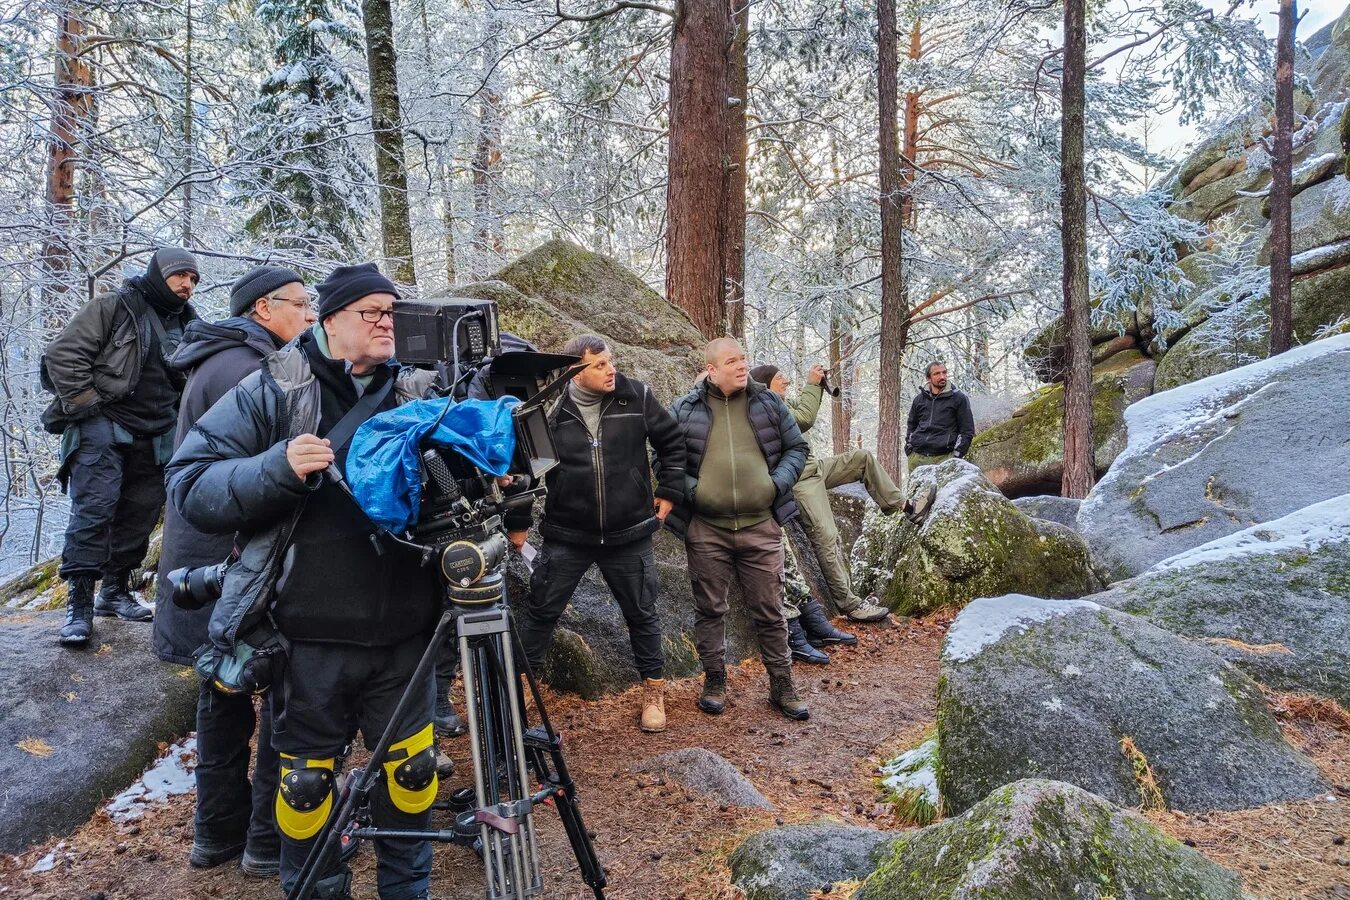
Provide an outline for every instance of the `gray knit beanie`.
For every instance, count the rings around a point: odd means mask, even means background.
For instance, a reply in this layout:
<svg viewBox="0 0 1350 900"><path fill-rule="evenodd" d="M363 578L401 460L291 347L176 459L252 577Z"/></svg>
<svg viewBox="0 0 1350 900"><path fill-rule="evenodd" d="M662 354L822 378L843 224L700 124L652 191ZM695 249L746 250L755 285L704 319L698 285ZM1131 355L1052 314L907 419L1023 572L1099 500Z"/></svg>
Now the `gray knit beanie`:
<svg viewBox="0 0 1350 900"><path fill-rule="evenodd" d="M157 249L153 256L154 261L158 268L160 276L164 279L181 272L190 272L200 275L200 269L197 259L192 253L185 249L177 247L163 247Z"/></svg>
<svg viewBox="0 0 1350 900"><path fill-rule="evenodd" d="M303 284L304 280L302 276L289 268L274 266L258 266L248 271L234 282L230 293L229 306L231 316L244 316L253 308L257 300L268 295L289 283L297 282Z"/></svg>

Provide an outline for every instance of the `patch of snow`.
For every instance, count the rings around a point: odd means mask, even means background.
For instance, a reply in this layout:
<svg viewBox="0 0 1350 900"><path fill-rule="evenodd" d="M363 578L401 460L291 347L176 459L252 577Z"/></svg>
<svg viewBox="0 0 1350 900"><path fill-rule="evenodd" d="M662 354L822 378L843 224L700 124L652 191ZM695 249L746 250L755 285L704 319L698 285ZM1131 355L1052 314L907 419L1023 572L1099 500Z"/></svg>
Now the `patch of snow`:
<svg viewBox="0 0 1350 900"><path fill-rule="evenodd" d="M1293 273L1298 274L1329 268L1344 258L1350 251L1350 240L1345 240L1321 246L1293 255L1290 260L1291 269Z"/></svg>
<svg viewBox="0 0 1350 900"><path fill-rule="evenodd" d="M171 797L191 792L195 789L194 771L197 759L195 735L191 735L170 747L162 757L151 764L137 781L110 801L105 809L109 817L118 822L127 822L141 817L148 805L163 803Z"/></svg>
<svg viewBox="0 0 1350 900"><path fill-rule="evenodd" d="M940 793L937 785L936 770L936 757L938 750L937 738L931 738L917 747L884 764L881 768L883 786L895 794L916 790L923 792L926 800L936 808L940 800Z"/></svg>
<svg viewBox="0 0 1350 900"><path fill-rule="evenodd" d="M1031 625L1046 621L1054 616L1082 610L1101 610L1099 604L1086 600L1053 600L1018 594L1009 594L1001 597L976 599L965 607L950 627L941 653L946 660L955 662L971 659L987 646L999 640L1007 630L1015 627L1024 631Z"/></svg>
<svg viewBox="0 0 1350 900"><path fill-rule="evenodd" d="M1276 520L1258 524L1175 555L1156 564L1148 571L1157 572L1180 569L1205 563L1293 550L1313 551L1328 545L1350 543L1350 493L1316 503Z"/></svg>
<svg viewBox="0 0 1350 900"><path fill-rule="evenodd" d="M1048 701L1042 701L1041 705L1050 712L1060 712L1064 709L1061 699L1053 695Z"/></svg>
<svg viewBox="0 0 1350 900"><path fill-rule="evenodd" d="M41 874L52 870L55 866L57 862L58 856L66 846L64 842L60 842L49 852L31 867L28 871L34 874Z"/></svg>
<svg viewBox="0 0 1350 900"><path fill-rule="evenodd" d="M1084 672L1075 665L1069 664L1062 670L1061 674L1066 677L1074 677L1081 676Z"/></svg>

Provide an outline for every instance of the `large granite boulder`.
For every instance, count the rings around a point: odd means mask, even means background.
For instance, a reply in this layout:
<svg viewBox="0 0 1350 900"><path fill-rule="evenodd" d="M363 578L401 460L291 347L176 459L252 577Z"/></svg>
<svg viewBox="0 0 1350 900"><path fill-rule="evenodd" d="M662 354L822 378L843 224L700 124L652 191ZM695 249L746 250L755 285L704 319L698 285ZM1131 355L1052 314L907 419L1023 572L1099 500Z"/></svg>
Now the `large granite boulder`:
<svg viewBox="0 0 1350 900"><path fill-rule="evenodd" d="M1061 484L1063 468L1063 384L1053 384L1038 391L1032 400L1017 409L1007 421L978 433L972 443L967 459L980 468L992 483L1010 497L1057 492ZM1125 445L1124 413L1127 406L1152 392L1155 363L1136 350L1130 349L1116 354L1093 369L1093 424L1094 462L1099 473L1104 473Z"/></svg>
<svg viewBox="0 0 1350 900"><path fill-rule="evenodd" d="M747 900L809 900L828 885L866 878L886 857L896 835L873 829L822 822L813 824L784 826L755 833L740 844L727 859L733 884L742 891Z"/></svg>
<svg viewBox="0 0 1350 900"><path fill-rule="evenodd" d="M1031 517L1058 523L1067 527L1076 529L1078 512L1081 507L1081 500L1053 495L1033 495L1014 499L1014 505Z"/></svg>
<svg viewBox="0 0 1350 900"><path fill-rule="evenodd" d="M1350 490L1350 445L1345 424L1350 418L1350 335L1340 335L1297 347L1279 356L1145 398L1125 411L1128 444L1085 501L1079 513L1079 530L1091 547L1094 564L1108 582L1138 574L1159 561L1222 536L1273 519Z"/></svg>
<svg viewBox="0 0 1350 900"><path fill-rule="evenodd" d="M502 327L549 351L558 351L573 336L588 333L600 335L609 342L621 371L649 384L666 405L688 390L702 368L702 347L706 343L684 312L613 260L562 240L553 240L518 258L485 281L454 287L451 294L495 300L499 306Z"/></svg>
<svg viewBox="0 0 1350 900"><path fill-rule="evenodd" d="M14 853L85 822L104 799L128 787L159 752L160 743L174 740L192 730L199 682L190 669L161 663L152 655L150 625L98 618L90 650L72 650L59 646L54 638L64 619L64 613L0 610L0 784L0 851Z"/></svg>
<svg viewBox="0 0 1350 900"><path fill-rule="evenodd" d="M1315 795L1327 790L1312 763L1286 744L1258 686L1212 652L1138 618L1083 600L1053 600L1011 595L974 601L955 619L943 646L938 696L939 786L945 809L965 811L997 787L1026 777L1068 781L1122 806L1165 806L1190 811L1246 808Z"/></svg>
<svg viewBox="0 0 1350 900"><path fill-rule="evenodd" d="M1077 597L1097 589L1084 542L1071 529L1025 515L968 461L951 458L937 466L922 466L912 473L906 488L911 503L919 505L922 518L917 524L908 515L872 513L853 551L853 578L859 595L875 592L883 604L904 615L920 615L945 607L959 607L977 597L1019 591L1057 597Z"/></svg>
<svg viewBox="0 0 1350 900"><path fill-rule="evenodd" d="M1350 493L1210 542L1159 563L1137 577L1113 585L1111 589L1091 597L1096 603L1137 615L1172 632L1199 641L1262 684L1279 690L1327 696L1350 708Z"/></svg>
<svg viewBox="0 0 1350 900"><path fill-rule="evenodd" d="M1070 784L1040 780L1022 780L997 789L963 815L896 838L889 856L855 896L859 900L1046 900L1106 900L1110 898L1153 898L1157 900L1243 900L1240 877L1165 834L1142 818Z"/></svg>

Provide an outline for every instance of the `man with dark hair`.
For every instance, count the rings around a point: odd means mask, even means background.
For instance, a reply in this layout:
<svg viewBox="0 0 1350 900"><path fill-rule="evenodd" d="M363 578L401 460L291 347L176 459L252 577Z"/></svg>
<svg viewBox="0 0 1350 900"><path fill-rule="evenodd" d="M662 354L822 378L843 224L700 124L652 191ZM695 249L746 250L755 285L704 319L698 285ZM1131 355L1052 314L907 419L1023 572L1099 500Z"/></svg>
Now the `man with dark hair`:
<svg viewBox="0 0 1350 900"><path fill-rule="evenodd" d="M280 867L283 887L290 891L336 800L337 758L358 727L369 749L391 724L393 737L380 780L371 795L371 815L377 828L426 831L438 785L432 723L434 686L431 674L413 685L413 700L394 721L397 701L410 683L441 611L444 594L433 567L423 566L420 552L373 539L374 525L325 470L345 468L348 436L371 415L422 395L433 375L396 370L392 312L398 289L371 264L337 267L318 288L318 323L275 354L199 418L170 462L169 491L182 518L205 533L241 533L240 557L229 569L209 624L210 643L197 662L220 681L240 644L278 644L273 627L288 647L273 693L272 741L281 758L275 813L281 837ZM382 900L417 900L428 897L432 849L427 841L376 841L378 891ZM315 897L348 897L352 878L339 859L319 875Z"/></svg>
<svg viewBox="0 0 1350 900"><path fill-rule="evenodd" d="M900 509L905 499L869 451L858 449L842 454L820 458L810 457L794 489L802 520L834 602L845 615L857 622L877 622L885 619L890 611L875 602L875 597L861 598L852 590L848 559L829 499L828 489L861 481L871 497L886 514ZM817 663L828 662L828 656L818 648L831 644L856 644L856 637L833 626L819 601L812 599L797 609L795 603L788 608L790 642L795 658ZM824 369L817 364L808 372L807 383L793 403L785 399L790 380L773 365L761 365L752 370L752 376L784 399L803 433L814 425L823 396Z"/></svg>
<svg viewBox="0 0 1350 900"><path fill-rule="evenodd" d="M695 603L695 643L704 671L704 685L697 705L705 714L721 714L726 706L725 623L730 582L737 577L754 626L770 685L770 702L790 719L809 719L808 705L799 698L793 683L783 607L784 550L781 524L798 513L792 490L806 462L807 445L789 410L775 393L750 378L745 352L736 339L720 337L705 347L706 375L690 393L677 400L671 410L687 442L685 491L666 523L684 536Z"/></svg>
<svg viewBox="0 0 1350 900"><path fill-rule="evenodd" d="M216 866L242 855L241 868L249 875L268 876L278 871L279 846L272 809L279 760L270 740L270 698L265 696L257 724L257 759L253 783L249 779L250 742L256 726L252 695L219 693L203 678L200 689L196 717L198 762L194 772L197 796L190 864L201 869ZM263 359L297 337L317 319L301 275L285 267L259 266L245 273L234 284L230 296L231 317L213 324L200 320L190 323L170 365L187 377L175 435L175 450L201 416L231 389L261 367ZM154 652L165 661L191 666L195 652L208 640L207 627L214 603L191 611L168 602L173 590L166 573L181 567L193 568L220 563L231 554L236 538L231 534L209 534L191 527L171 504L165 509L154 631Z"/></svg>
<svg viewBox="0 0 1350 900"><path fill-rule="evenodd" d="M60 479L70 494L71 510L59 572L68 582L67 616L58 639L63 646L83 647L90 641L94 614L147 622L153 614L130 594L130 572L141 564L164 503L164 466L171 454L182 378L167 362L196 314L189 301L199 280L198 260L187 250L169 246L155 251L143 275L128 277L120 287L86 302L48 347L40 365L43 385L57 397L42 415L46 430L62 434ZM95 599L95 582L102 577L102 589Z"/></svg>
<svg viewBox="0 0 1350 900"><path fill-rule="evenodd" d="M975 434L974 422L969 399L964 393L949 386L946 364L936 360L925 367L925 385L915 397L908 415L905 443L910 471L920 466L939 463L952 456L963 458Z"/></svg>
<svg viewBox="0 0 1350 900"><path fill-rule="evenodd" d="M580 580L593 565L598 566L626 621L635 664L644 686L639 728L646 733L665 730L662 630L656 607L658 585L652 538L682 495L685 473L685 441L675 422L645 384L618 374L606 342L592 334L572 338L562 353L579 357L587 366L575 375L551 417L559 463L545 478L547 492L540 530L545 541L535 562L528 602L519 623L520 639L532 667L541 668L557 625ZM656 453L660 478L654 493L647 446Z"/></svg>

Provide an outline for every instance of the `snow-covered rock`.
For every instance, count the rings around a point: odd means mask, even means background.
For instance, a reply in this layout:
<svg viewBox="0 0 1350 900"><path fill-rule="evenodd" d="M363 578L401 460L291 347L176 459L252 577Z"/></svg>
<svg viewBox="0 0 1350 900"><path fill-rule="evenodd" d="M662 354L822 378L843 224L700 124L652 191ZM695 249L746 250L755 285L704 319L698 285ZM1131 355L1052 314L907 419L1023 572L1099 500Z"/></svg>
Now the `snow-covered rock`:
<svg viewBox="0 0 1350 900"><path fill-rule="evenodd" d="M1013 595L975 600L955 620L943 649L938 699L939 783L945 809L964 811L999 786L1027 777L1068 781L1122 806L1136 806L1153 798L1184 810L1235 809L1313 795L1326 790L1313 765L1285 742L1256 684L1210 651L1133 616L1085 600L1059 601Z"/></svg>
<svg viewBox="0 0 1350 900"><path fill-rule="evenodd" d="M1177 634L1200 641L1262 683L1277 689L1329 696L1350 707L1350 493L1305 508L1287 516L1240 531L1166 559L1140 575L1117 584L1092 600L1142 617Z"/></svg>
<svg viewBox="0 0 1350 900"><path fill-rule="evenodd" d="M1136 575L1165 558L1258 523L1272 520L1350 489L1350 335L1340 335L1292 349L1284 354L1148 397L1125 410L1128 444L1083 504L1078 517L1079 530L1091 548L1094 564L1108 581Z"/></svg>

